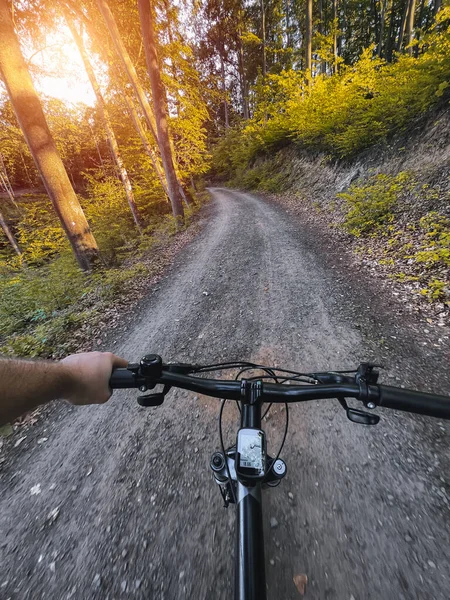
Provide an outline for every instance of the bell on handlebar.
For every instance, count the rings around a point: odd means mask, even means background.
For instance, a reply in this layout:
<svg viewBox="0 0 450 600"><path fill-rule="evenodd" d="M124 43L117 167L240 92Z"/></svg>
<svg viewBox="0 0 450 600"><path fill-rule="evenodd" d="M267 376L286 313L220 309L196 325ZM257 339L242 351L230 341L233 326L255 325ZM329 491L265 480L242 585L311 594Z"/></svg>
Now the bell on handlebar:
<svg viewBox="0 0 450 600"><path fill-rule="evenodd" d="M148 377L159 378L162 373L162 360L160 356L155 354L148 354L143 357L140 362L140 371L143 376Z"/></svg>

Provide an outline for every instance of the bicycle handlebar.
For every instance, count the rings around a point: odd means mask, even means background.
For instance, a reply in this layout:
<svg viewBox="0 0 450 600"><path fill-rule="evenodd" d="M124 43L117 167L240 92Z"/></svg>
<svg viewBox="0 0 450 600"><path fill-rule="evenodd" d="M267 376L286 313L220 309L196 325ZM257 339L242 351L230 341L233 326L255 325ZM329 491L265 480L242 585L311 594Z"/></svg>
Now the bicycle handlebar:
<svg viewBox="0 0 450 600"><path fill-rule="evenodd" d="M347 397L363 401L366 407L373 408L377 406L446 419L450 419L450 397L376 384L362 386L360 382L351 383L350 378L329 372L327 382L335 378L336 383L296 385L277 384L263 382L262 386L261 401L276 403L294 402ZM162 368L158 377L143 376L138 369L114 369L110 381L110 387L114 389L137 388L153 389L157 384L164 384L166 388L175 387L222 399L238 400L242 399L241 381L222 380L201 378L177 372L171 364Z"/></svg>

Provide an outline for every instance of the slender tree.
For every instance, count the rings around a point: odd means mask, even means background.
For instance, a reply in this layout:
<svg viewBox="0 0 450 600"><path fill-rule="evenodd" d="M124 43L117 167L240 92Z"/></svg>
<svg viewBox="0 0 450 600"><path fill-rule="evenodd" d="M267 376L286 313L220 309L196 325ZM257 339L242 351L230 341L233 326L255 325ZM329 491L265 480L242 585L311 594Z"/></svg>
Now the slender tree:
<svg viewBox="0 0 450 600"><path fill-rule="evenodd" d="M160 67L158 59L153 21L152 7L149 0L138 0L138 5L145 53L149 77L151 85L153 102L155 109L155 113L158 143L161 155L163 166L166 176L167 185L171 201L173 214L178 220L182 220L184 216L182 201L183 200L180 190L180 184L177 177L173 160L169 135L167 112L166 105L165 90L161 78Z"/></svg>
<svg viewBox="0 0 450 600"><path fill-rule="evenodd" d="M413 40L415 11L416 5L416 0L409 0L408 7L408 13L406 23L405 37L405 41L407 46L411 44ZM409 47L408 50L409 55L412 56L414 51L413 47Z"/></svg>
<svg viewBox="0 0 450 600"><path fill-rule="evenodd" d="M1 211L0 212L0 225L12 247L17 254L21 256L22 252L9 226Z"/></svg>
<svg viewBox="0 0 450 600"><path fill-rule="evenodd" d="M337 41L338 19L338 15L337 4L338 0L333 0L333 53L334 59L333 72L336 73L338 68L338 48Z"/></svg>
<svg viewBox="0 0 450 600"><path fill-rule="evenodd" d="M81 36L77 30L69 16L66 13L66 21L80 53L88 77L96 97L98 108L101 116L108 140L113 158L118 170L120 178L126 194L128 204L137 228L142 233L143 222L136 205L131 183L121 155L115 134L111 122L106 104L96 77L88 56Z"/></svg>
<svg viewBox="0 0 450 600"><path fill-rule="evenodd" d="M223 53L220 53L219 56L221 71L222 87L223 99L224 113L225 129L229 129L229 115L227 98L226 77L225 68L225 64L223 56Z"/></svg>
<svg viewBox="0 0 450 600"><path fill-rule="evenodd" d="M124 67L125 71L139 101L148 127L159 148L162 158L162 152L158 135L158 128L155 117L143 88L138 78L136 70L126 49L121 38L116 22L106 0L97 0L97 4L108 28L115 47ZM187 196L176 177L178 189L176 191L173 187L167 180L167 174L164 164L164 159L162 159L164 171L166 179L166 187L168 191L174 216L178 217L175 207L177 206L179 196L186 201L187 204L192 203L192 199ZM169 138L169 147L173 146Z"/></svg>
<svg viewBox="0 0 450 600"><path fill-rule="evenodd" d="M39 98L36 92L15 33L8 0L0 0L0 71L17 118L48 194L70 242L80 267L85 270L89 270L98 255L98 248L60 157L46 121Z"/></svg>
<svg viewBox="0 0 450 600"><path fill-rule="evenodd" d="M133 100L129 94L125 92L125 99L129 113L135 128L140 138L144 148L151 160L154 169L159 175L161 184L167 197L169 196L164 175L158 160L150 144L145 131L138 114ZM170 203L169 197L168 199Z"/></svg>
<svg viewBox="0 0 450 600"><path fill-rule="evenodd" d="M262 74L263 78L265 78L267 71L266 43L266 14L264 0L260 0L261 20L261 29L262 51Z"/></svg>
<svg viewBox="0 0 450 600"><path fill-rule="evenodd" d="M386 4L387 0L382 0L381 5L380 24L378 41L377 42L377 56L381 57L382 55L383 44L386 13Z"/></svg>
<svg viewBox="0 0 450 600"><path fill-rule="evenodd" d="M241 91L242 105L242 112L244 120L248 120L250 116L249 111L249 86L245 66L244 47L242 42L243 24L243 12L242 7L239 7L238 14L237 47L238 45L238 68Z"/></svg>
<svg viewBox="0 0 450 600"><path fill-rule="evenodd" d="M313 0L306 0L306 12L305 35L305 68L306 72L312 75L311 68L312 70L312 31L313 27L312 22L313 4Z"/></svg>
<svg viewBox="0 0 450 600"><path fill-rule="evenodd" d="M399 52L402 50L405 33L407 20L408 16L410 0L404 0L404 5L403 10L398 39L397 48Z"/></svg>

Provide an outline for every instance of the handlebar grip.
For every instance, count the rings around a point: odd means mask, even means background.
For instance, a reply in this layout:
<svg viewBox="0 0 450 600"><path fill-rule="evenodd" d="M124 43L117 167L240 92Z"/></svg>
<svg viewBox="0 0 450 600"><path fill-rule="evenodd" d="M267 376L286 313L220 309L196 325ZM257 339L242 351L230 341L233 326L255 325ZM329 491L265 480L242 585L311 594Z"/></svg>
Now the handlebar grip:
<svg viewBox="0 0 450 600"><path fill-rule="evenodd" d="M117 368L112 371L111 376L109 382L109 387L112 389L118 389L135 388L139 387L140 383L137 379L136 374L130 370L126 368Z"/></svg>
<svg viewBox="0 0 450 600"><path fill-rule="evenodd" d="M379 406L414 413L446 419L450 419L450 396L441 396L428 393L414 391L388 386L380 385Z"/></svg>

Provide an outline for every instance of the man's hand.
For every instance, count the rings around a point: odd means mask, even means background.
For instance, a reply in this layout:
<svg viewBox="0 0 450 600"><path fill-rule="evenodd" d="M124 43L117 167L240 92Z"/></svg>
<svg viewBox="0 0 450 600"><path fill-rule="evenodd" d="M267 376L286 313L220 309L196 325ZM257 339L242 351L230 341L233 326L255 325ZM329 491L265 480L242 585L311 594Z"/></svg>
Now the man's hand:
<svg viewBox="0 0 450 600"><path fill-rule="evenodd" d="M127 367L127 361L110 353L93 352L72 355L59 362L46 360L31 361L16 359L0 359L0 426L35 408L41 404L45 404L53 400L65 399L74 404L81 405L105 403L110 397L112 392L109 387L109 380L114 367Z"/></svg>
<svg viewBox="0 0 450 600"><path fill-rule="evenodd" d="M128 366L128 361L113 354L108 352L104 353L100 352L91 352L71 355L61 361L60 364L68 376L69 385L65 386L63 398L75 405L100 404L108 401L111 396L112 392L109 386L109 381L113 368L124 367Z"/></svg>

